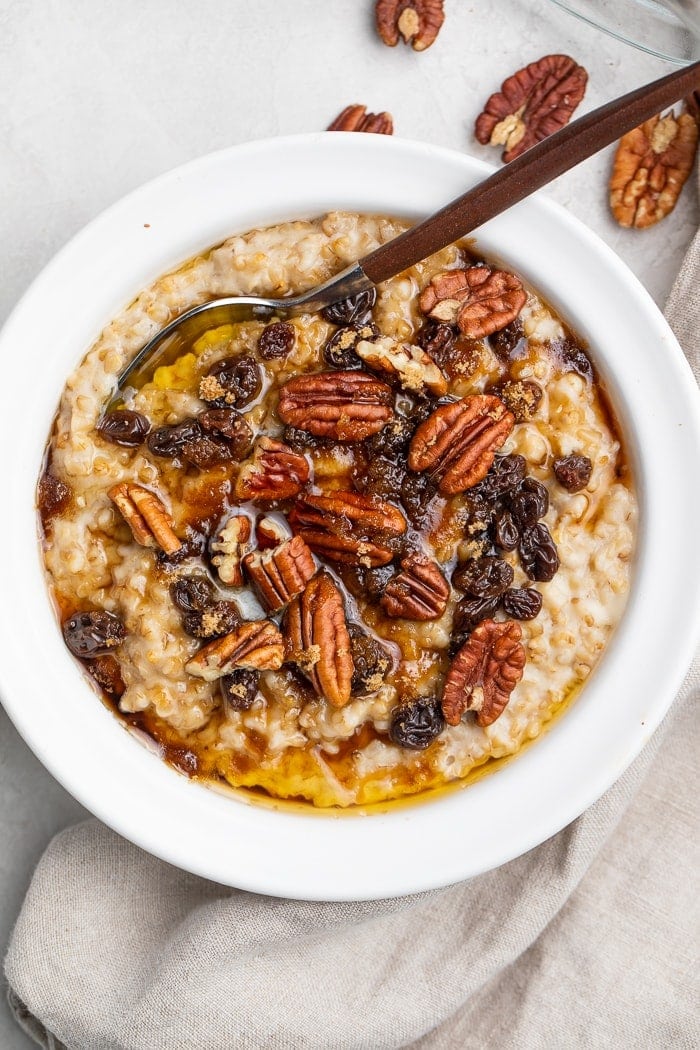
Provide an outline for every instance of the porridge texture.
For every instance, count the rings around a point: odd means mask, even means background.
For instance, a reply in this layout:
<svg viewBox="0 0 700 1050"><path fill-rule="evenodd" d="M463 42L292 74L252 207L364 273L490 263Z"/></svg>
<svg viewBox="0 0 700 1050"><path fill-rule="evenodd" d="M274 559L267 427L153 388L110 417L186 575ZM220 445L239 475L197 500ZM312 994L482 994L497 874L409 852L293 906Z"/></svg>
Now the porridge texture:
<svg viewBox="0 0 700 1050"><path fill-rule="evenodd" d="M326 807L383 802L458 781L488 761L513 754L534 737L591 674L621 616L628 592L636 525L636 503L620 438L585 350L552 310L517 278L463 246L452 246L364 297L282 323L274 318L212 328L174 354L107 416L102 416L120 370L151 335L186 308L217 295L243 293L284 296L312 286L402 231L403 223L383 217L334 213L317 220L292 222L234 237L153 283L108 326L65 385L38 493L45 565L66 642L121 718L155 740L165 758L188 775Z"/></svg>

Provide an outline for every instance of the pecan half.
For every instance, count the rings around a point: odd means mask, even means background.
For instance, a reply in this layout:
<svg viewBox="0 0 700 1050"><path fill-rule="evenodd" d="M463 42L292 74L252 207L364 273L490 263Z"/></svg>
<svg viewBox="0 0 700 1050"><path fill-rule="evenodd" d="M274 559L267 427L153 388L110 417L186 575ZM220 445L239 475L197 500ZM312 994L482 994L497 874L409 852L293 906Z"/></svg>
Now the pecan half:
<svg viewBox="0 0 700 1050"><path fill-rule="evenodd" d="M373 341L359 340L355 347L355 352L370 368L381 371L397 377L405 389L417 392L428 391L435 396L441 396L447 393L448 385L444 375L428 353L419 346L406 343L398 343L388 337L381 337Z"/></svg>
<svg viewBox="0 0 700 1050"><path fill-rule="evenodd" d="M475 123L475 135L480 144L504 145L503 161L507 163L567 124L584 95L588 77L586 70L568 56L555 54L545 56L521 69L503 82L501 90L490 97Z"/></svg>
<svg viewBox="0 0 700 1050"><path fill-rule="evenodd" d="M354 104L346 107L333 121L328 127L327 131L339 131L373 133L389 135L393 134L393 120L391 114L385 111L377 114L368 113L364 105Z"/></svg>
<svg viewBox="0 0 700 1050"><path fill-rule="evenodd" d="M244 582L241 566L242 557L247 552L251 533L251 524L249 518L243 515L234 515L229 518L211 541L210 548L212 553L211 562L223 583L233 587L242 587Z"/></svg>
<svg viewBox="0 0 700 1050"><path fill-rule="evenodd" d="M319 437L332 438L339 441L360 441L377 433L392 416L393 395L390 387L376 378L358 371L333 371L295 377L286 382L280 390L278 413L283 422Z"/></svg>
<svg viewBox="0 0 700 1050"><path fill-rule="evenodd" d="M377 0L375 12L377 30L380 37L385 44L392 47L397 45L400 36L406 44L410 43L415 51L422 51L428 48L436 39L444 20L443 0Z"/></svg>
<svg viewBox="0 0 700 1050"><path fill-rule="evenodd" d="M394 558L396 540L406 532L406 520L396 507L376 497L348 491L335 491L327 495L308 494L296 502L288 518L295 532L300 535L311 549L330 560L347 564L375 567L387 564Z"/></svg>
<svg viewBox="0 0 700 1050"><path fill-rule="evenodd" d="M269 620L248 621L230 633L203 646L185 666L185 670L190 674L210 682L241 668L256 670L278 670L284 661L284 642L281 634L275 625Z"/></svg>
<svg viewBox="0 0 700 1050"><path fill-rule="evenodd" d="M692 115L684 113L677 117L670 113L664 117L657 115L621 138L616 152L610 183L610 207L617 222L624 227L646 228L658 222L672 211L693 165L698 143L698 124Z"/></svg>
<svg viewBox="0 0 700 1050"><path fill-rule="evenodd" d="M145 547L158 547L170 556L180 550L183 544L173 531L172 520L163 503L155 493L135 483L124 482L114 486L108 490L108 495L115 504L130 527L136 542Z"/></svg>
<svg viewBox="0 0 700 1050"><path fill-rule="evenodd" d="M442 708L447 724L458 725L464 712L471 709L477 712L477 724L482 727L492 724L503 712L515 686L522 678L526 657L525 650L520 642L522 632L519 624L513 621L498 622L487 618L474 628L467 642L458 652L446 677L442 699Z"/></svg>
<svg viewBox="0 0 700 1050"><path fill-rule="evenodd" d="M493 462L495 453L503 444L513 429L514 417L499 398L488 395L472 395L461 400L438 408L417 428L409 446L408 464L411 470L417 472L429 471L432 476L439 478L439 488L442 493L450 495L465 491L484 479Z"/></svg>
<svg viewBox="0 0 700 1050"><path fill-rule="evenodd" d="M288 607L284 626L286 646L286 659L295 662L310 681L316 693L335 707L342 707L350 700L354 668L343 600L340 592L328 573L322 572L310 581L301 595L295 598Z"/></svg>
<svg viewBox="0 0 700 1050"><path fill-rule="evenodd" d="M420 554L412 554L401 560L401 572L390 580L380 601L382 607L388 616L416 620L430 620L439 618L445 611L450 593L450 588L436 562Z"/></svg>
<svg viewBox="0 0 700 1050"><path fill-rule="evenodd" d="M507 326L517 317L525 304L527 296L518 277L504 271L491 269L483 264L467 268L442 272L433 277L420 296L419 305L423 313L438 321L457 325L464 335L473 340L479 340Z"/></svg>
<svg viewBox="0 0 700 1050"><path fill-rule="evenodd" d="M271 501L290 498L297 495L308 481L310 473L309 463L304 456L295 452L282 442L263 436L256 442L251 459L242 466L236 482L235 494L238 499Z"/></svg>
<svg viewBox="0 0 700 1050"><path fill-rule="evenodd" d="M315 574L317 568L310 550L301 536L297 535L271 549L249 553L243 560L243 565L250 580L268 612L276 612L304 590L307 583Z"/></svg>
<svg viewBox="0 0 700 1050"><path fill-rule="evenodd" d="M264 516L256 522L255 531L258 548L263 549L268 549L277 546L290 538L291 533L284 519L279 520L268 516Z"/></svg>

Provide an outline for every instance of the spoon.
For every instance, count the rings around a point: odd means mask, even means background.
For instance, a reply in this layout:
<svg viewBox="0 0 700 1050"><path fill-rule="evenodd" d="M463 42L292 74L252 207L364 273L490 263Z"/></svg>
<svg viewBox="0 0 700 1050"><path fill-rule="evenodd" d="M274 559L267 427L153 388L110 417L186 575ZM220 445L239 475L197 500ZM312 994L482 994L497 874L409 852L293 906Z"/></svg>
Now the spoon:
<svg viewBox="0 0 700 1050"><path fill-rule="evenodd" d="M324 283L300 295L283 299L243 296L219 298L201 304L178 316L147 342L118 377L117 387L108 407L114 407L127 384L146 378L145 369L186 336L190 340L215 325L267 317L271 315L292 316L305 312L316 312L326 306L369 290L471 232L642 123L700 86L700 61L626 94L583 116L536 145L428 218L345 269Z"/></svg>

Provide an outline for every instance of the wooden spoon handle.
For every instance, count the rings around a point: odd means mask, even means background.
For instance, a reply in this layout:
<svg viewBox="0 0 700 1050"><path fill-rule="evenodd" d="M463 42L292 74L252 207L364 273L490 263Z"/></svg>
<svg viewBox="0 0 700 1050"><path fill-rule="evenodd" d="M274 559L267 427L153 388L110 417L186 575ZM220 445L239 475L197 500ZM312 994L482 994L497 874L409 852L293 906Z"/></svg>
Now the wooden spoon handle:
<svg viewBox="0 0 700 1050"><path fill-rule="evenodd" d="M696 62L627 94L583 116L536 145L427 219L360 260L364 273L375 284L390 278L464 236L611 143L700 86L700 62Z"/></svg>

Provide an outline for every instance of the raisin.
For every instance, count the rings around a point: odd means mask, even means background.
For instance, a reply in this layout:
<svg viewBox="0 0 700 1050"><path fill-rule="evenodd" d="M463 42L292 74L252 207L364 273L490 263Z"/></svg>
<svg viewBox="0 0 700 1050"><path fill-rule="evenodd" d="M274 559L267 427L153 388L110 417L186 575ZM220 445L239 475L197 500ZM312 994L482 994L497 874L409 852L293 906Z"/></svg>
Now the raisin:
<svg viewBox="0 0 700 1050"><path fill-rule="evenodd" d="M251 450L253 439L253 432L247 422L236 410L229 408L209 409L199 414L198 421L204 431L220 435L228 441L230 450L233 457L238 460L244 459Z"/></svg>
<svg viewBox="0 0 700 1050"><path fill-rule="evenodd" d="M63 623L63 634L66 645L75 656L82 658L89 658L107 655L124 640L126 633L123 623L115 614L102 610L95 610L75 614Z"/></svg>
<svg viewBox="0 0 700 1050"><path fill-rule="evenodd" d="M431 505L437 493L437 481L426 473L414 473L408 470L401 485L401 501L411 522L417 529L425 524L428 517Z"/></svg>
<svg viewBox="0 0 700 1050"><path fill-rule="evenodd" d="M379 334L379 330L376 325L369 323L361 325L350 325L339 328L327 342L323 350L325 362L331 367L346 370L358 369L363 366L363 362L354 350L359 340L375 340Z"/></svg>
<svg viewBox="0 0 700 1050"><path fill-rule="evenodd" d="M560 457L554 460L553 468L556 478L563 487L570 492L577 492L586 487L590 479L592 471L592 463L589 457L582 455L575 454L565 457Z"/></svg>
<svg viewBox="0 0 700 1050"><path fill-rule="evenodd" d="M144 415L135 411L124 409L117 409L106 414L100 419L96 426L97 431L103 439L114 444L127 447L136 447L142 444L150 430L150 423Z"/></svg>
<svg viewBox="0 0 700 1050"><path fill-rule="evenodd" d="M153 455L165 458L180 458L183 454L183 449L186 444L195 441L203 435L199 422L194 419L187 419L179 424L172 426L163 426L151 431L147 438L147 446Z"/></svg>
<svg viewBox="0 0 700 1050"><path fill-rule="evenodd" d="M441 399L437 401L429 399L420 399L415 402L405 416L415 428L423 422L440 406L447 403L447 399Z"/></svg>
<svg viewBox="0 0 700 1050"><path fill-rule="evenodd" d="M496 456L492 466L484 479L470 491L484 498L488 502L492 502L517 488L525 478L526 462L523 456L516 454Z"/></svg>
<svg viewBox="0 0 700 1050"><path fill-rule="evenodd" d="M456 332L450 325L433 320L428 320L422 327L418 333L416 339L417 344L440 366L444 365L450 357L450 352L455 344Z"/></svg>
<svg viewBox="0 0 700 1050"><path fill-rule="evenodd" d="M538 520L546 515L549 507L549 495L546 486L532 477L526 477L523 482L519 491L510 498L509 505L514 518L521 529L535 525Z"/></svg>
<svg viewBox="0 0 700 1050"><path fill-rule="evenodd" d="M321 311L321 316L330 323L338 325L360 325L368 323L371 319L371 312L376 302L377 295L375 287L367 290L328 306Z"/></svg>
<svg viewBox="0 0 700 1050"><path fill-rule="evenodd" d="M305 453L311 450L322 448L327 446L328 442L321 438L316 437L304 430L288 425L283 429L282 441L295 452Z"/></svg>
<svg viewBox="0 0 700 1050"><path fill-rule="evenodd" d="M183 630L192 637L203 639L211 639L221 637L231 632L242 623L239 609L235 602L227 601L218 601L207 606L203 609L187 613L183 617Z"/></svg>
<svg viewBox="0 0 700 1050"><path fill-rule="evenodd" d="M369 569L359 565L340 565L336 566L346 587L354 597L361 598L377 599L383 594L387 584L395 572L394 567L390 565Z"/></svg>
<svg viewBox="0 0 700 1050"><path fill-rule="evenodd" d="M483 557L478 559L472 558L456 568L452 575L452 584L470 596L480 598L491 598L499 596L512 584L514 576L514 570L508 563L497 557Z"/></svg>
<svg viewBox="0 0 700 1050"><path fill-rule="evenodd" d="M540 522L524 531L521 536L519 547L520 558L523 569L531 579L542 582L546 582L552 579L559 567L559 560L556 546L547 526Z"/></svg>
<svg viewBox="0 0 700 1050"><path fill-rule="evenodd" d="M213 603L214 589L210 581L205 576L181 576L171 585L170 592L174 604L182 611L186 613L202 611Z"/></svg>
<svg viewBox="0 0 700 1050"><path fill-rule="evenodd" d="M392 741L400 747L415 750L425 750L446 727L440 701L433 697L419 697L412 701L401 703L392 713L389 734Z"/></svg>
<svg viewBox="0 0 700 1050"><path fill-rule="evenodd" d="M242 668L220 678L220 688L225 707L233 711L244 711L250 709L258 694L258 689L260 673L253 669Z"/></svg>
<svg viewBox="0 0 700 1050"><path fill-rule="evenodd" d="M294 326L286 322L275 322L266 327L261 334L258 344L258 351L263 360L272 360L287 356L292 350L294 346L296 335Z"/></svg>
<svg viewBox="0 0 700 1050"><path fill-rule="evenodd" d="M369 457L382 456L393 459L406 454L414 429L414 424L408 420L400 417L395 417L378 432L365 441L365 448Z"/></svg>
<svg viewBox="0 0 700 1050"><path fill-rule="evenodd" d="M233 458L231 448L228 442L224 439L211 434L204 434L183 446L183 457L189 462L201 470L209 470L216 466L227 462L231 462Z"/></svg>
<svg viewBox="0 0 700 1050"><path fill-rule="evenodd" d="M491 387L488 392L499 397L513 414L516 422L527 422L534 418L543 396L542 388L532 380L506 380Z"/></svg>
<svg viewBox="0 0 700 1050"><path fill-rule="evenodd" d="M354 668L351 686L351 693L355 696L361 696L376 692L382 684L391 666L390 660L386 651L379 641L365 632L357 624L348 624L348 630L351 641L351 652Z"/></svg>
<svg viewBox="0 0 700 1050"><path fill-rule="evenodd" d="M336 569L343 583L352 596L359 598L366 597L365 577L368 570L364 567L359 565L347 565L338 563Z"/></svg>
<svg viewBox="0 0 700 1050"><path fill-rule="evenodd" d="M459 601L455 609L453 625L453 629L456 633L464 635L470 632L484 619L492 617L498 609L500 604L500 595L488 598L464 598Z"/></svg>
<svg viewBox="0 0 700 1050"><path fill-rule="evenodd" d="M535 618L540 612L542 605L542 595L533 588L516 588L507 591L503 596L502 602L505 613L512 618L520 620L529 620Z"/></svg>
<svg viewBox="0 0 700 1050"><path fill-rule="evenodd" d="M205 551L207 540L204 534L189 527L187 536L179 549L172 554L168 554L162 550L156 551L156 560L158 565L167 570L182 563L188 559L203 556Z"/></svg>
<svg viewBox="0 0 700 1050"><path fill-rule="evenodd" d="M467 517L465 533L470 537L486 531L491 524L495 511L495 507L473 489L465 494L464 503Z"/></svg>
<svg viewBox="0 0 700 1050"><path fill-rule="evenodd" d="M517 547L519 539L519 531L518 526L512 514L509 510L505 509L496 515L493 524L493 538L496 546L503 550L508 551L514 550Z"/></svg>
<svg viewBox="0 0 700 1050"><path fill-rule="evenodd" d="M394 575L394 571L393 567L389 565L365 570L365 591L368 597L374 599L381 597L389 580Z"/></svg>
<svg viewBox="0 0 700 1050"><path fill-rule="evenodd" d="M357 491L377 496L383 499L395 498L397 493L400 489L405 475L404 469L393 461L380 456L373 459L363 468L359 468L353 478L354 487Z"/></svg>
<svg viewBox="0 0 700 1050"><path fill-rule="evenodd" d="M262 387L262 380L260 367L251 356L247 355L235 358L224 358L212 366L200 384L199 396L216 408L241 407L247 404L258 395Z"/></svg>
<svg viewBox="0 0 700 1050"><path fill-rule="evenodd" d="M121 675L120 665L113 655L105 655L85 662L86 669L103 691L111 697L118 698L122 696L126 687Z"/></svg>
<svg viewBox="0 0 700 1050"><path fill-rule="evenodd" d="M514 352L518 348L519 344L524 337L524 329L522 319L518 316L515 320L498 331L493 333L489 337L489 344L494 353L502 360L507 360Z"/></svg>
<svg viewBox="0 0 700 1050"><path fill-rule="evenodd" d="M43 527L47 527L54 516L67 508L71 497L71 490L67 485L47 470L42 476L39 482L37 494L37 506Z"/></svg>
<svg viewBox="0 0 700 1050"><path fill-rule="evenodd" d="M569 336L552 344L551 348L559 358L563 367L567 371L573 371L589 381L593 376L593 369L590 360L585 352L574 339Z"/></svg>

